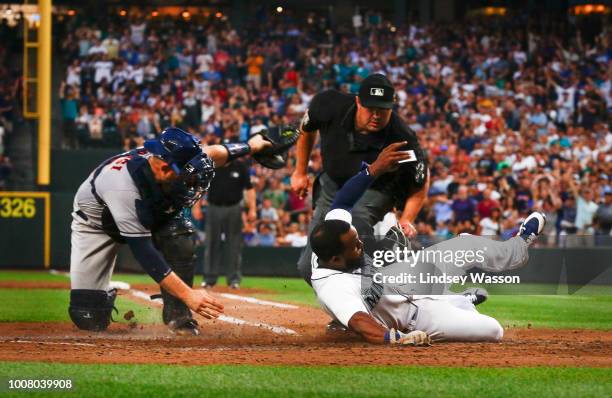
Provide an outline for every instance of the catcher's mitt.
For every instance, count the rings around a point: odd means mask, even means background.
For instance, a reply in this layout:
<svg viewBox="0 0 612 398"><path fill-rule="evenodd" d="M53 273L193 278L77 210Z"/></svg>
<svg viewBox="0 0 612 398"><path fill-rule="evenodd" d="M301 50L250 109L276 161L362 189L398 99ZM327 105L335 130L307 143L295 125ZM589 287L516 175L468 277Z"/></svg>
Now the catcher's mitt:
<svg viewBox="0 0 612 398"><path fill-rule="evenodd" d="M297 141L300 134L299 130L291 126L279 126L268 129L264 129L256 133L262 135L262 137L273 144L273 147L266 148L257 153L253 154L253 159L265 167L272 169L279 169L285 167L287 159L288 151Z"/></svg>

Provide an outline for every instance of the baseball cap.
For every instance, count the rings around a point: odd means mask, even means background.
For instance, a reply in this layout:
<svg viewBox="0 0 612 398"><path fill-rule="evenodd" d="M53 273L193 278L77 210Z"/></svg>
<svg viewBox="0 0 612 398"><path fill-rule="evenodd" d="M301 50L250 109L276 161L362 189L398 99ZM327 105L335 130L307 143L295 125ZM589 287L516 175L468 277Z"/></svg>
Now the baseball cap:
<svg viewBox="0 0 612 398"><path fill-rule="evenodd" d="M389 109L393 107L395 91L390 81L382 74L377 73L367 76L361 83L358 95L360 102L364 107L373 108L382 108Z"/></svg>

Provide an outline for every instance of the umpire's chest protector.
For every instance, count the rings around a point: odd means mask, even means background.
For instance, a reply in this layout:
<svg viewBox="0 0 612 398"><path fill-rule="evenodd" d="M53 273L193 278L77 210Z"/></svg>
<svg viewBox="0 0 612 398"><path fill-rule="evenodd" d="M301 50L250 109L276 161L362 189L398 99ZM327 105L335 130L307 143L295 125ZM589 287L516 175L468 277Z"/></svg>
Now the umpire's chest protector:
<svg viewBox="0 0 612 398"><path fill-rule="evenodd" d="M142 199L136 201L135 206L137 215L142 225L151 230L154 230L158 227L164 224L180 211L180 208L175 208L172 201L164 195L159 185L155 180L153 173L146 158L141 156L133 156L127 163L127 169L137 188Z"/></svg>

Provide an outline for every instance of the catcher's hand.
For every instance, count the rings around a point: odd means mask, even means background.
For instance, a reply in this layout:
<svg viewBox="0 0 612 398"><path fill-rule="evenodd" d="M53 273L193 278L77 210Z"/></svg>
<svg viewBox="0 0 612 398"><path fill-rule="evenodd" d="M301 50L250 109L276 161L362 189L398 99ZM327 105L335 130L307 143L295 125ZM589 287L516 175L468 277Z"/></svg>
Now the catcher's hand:
<svg viewBox="0 0 612 398"><path fill-rule="evenodd" d="M431 340L429 336L425 332L418 330L413 331L406 334L398 331L399 339L396 338L396 332L393 328L390 331L391 344L407 345L418 346L431 346Z"/></svg>
<svg viewBox="0 0 612 398"><path fill-rule="evenodd" d="M285 167L287 159L288 150L297 142L300 134L299 130L291 126L279 126L259 131L254 135L259 135L273 145L266 146L257 151L253 151L253 158L259 163L265 167L272 169L279 169Z"/></svg>

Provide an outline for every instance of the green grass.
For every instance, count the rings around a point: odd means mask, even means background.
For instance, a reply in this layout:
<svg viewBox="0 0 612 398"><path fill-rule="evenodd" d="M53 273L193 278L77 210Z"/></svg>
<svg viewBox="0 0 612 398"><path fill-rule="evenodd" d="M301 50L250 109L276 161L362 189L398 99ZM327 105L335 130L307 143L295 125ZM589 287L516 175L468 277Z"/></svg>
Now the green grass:
<svg viewBox="0 0 612 398"><path fill-rule="evenodd" d="M533 327L566 328L579 328L612 330L612 296L569 296L565 295L543 296L494 295L490 297L488 301L479 306L478 310L499 320L502 325L525 327L530 323Z"/></svg>
<svg viewBox="0 0 612 398"><path fill-rule="evenodd" d="M139 397L144 396L261 397L277 396L288 397L373 397L377 396L400 397L471 397L478 396L497 397L520 396L555 397L602 397L612 395L612 375L608 369L582 368L492 368L396 367L290 367L264 366L196 366L192 367L149 365L77 365L12 362L0 362L0 376L3 384L0 391L6 391L7 378L71 378L74 383L74 394L53 392L36 392L35 396ZM12 392L1 396L25 396L23 392Z"/></svg>
<svg viewBox="0 0 612 398"><path fill-rule="evenodd" d="M32 289L28 290L16 289L0 289L0 322L54 322L71 321L68 314L69 290L51 289ZM159 309L141 305L119 296L115 303L118 310L118 315L114 313L113 318L120 322L126 322L122 316L129 310L134 310L135 320L140 323L159 323L161 319L161 313Z"/></svg>
<svg viewBox="0 0 612 398"><path fill-rule="evenodd" d="M530 324L534 327L565 328L582 328L612 330L612 295L608 286L588 286L578 294L570 295L553 295L559 289L554 285L525 284L520 287L525 294L548 292L552 295L517 295L515 286L510 296L505 287L495 286L487 287L491 295L487 302L478 307L479 311L498 319L502 325L525 327ZM39 289L30 291L0 289L0 298L4 304L0 304L0 320L5 321L57 321L68 320L66 310L68 299L68 291ZM295 278L278 278L246 277L242 283L242 287L259 289L267 292L254 294L258 298L315 306L319 306L311 289L303 280ZM67 281L66 276L50 274L46 272L1 271L0 280L16 280ZM128 309L134 310L140 323L159 322L159 311L135 304L119 297L118 304L121 315ZM147 275L127 274L116 274L112 279L132 283L154 283ZM196 277L196 284L201 283L201 277ZM225 284L225 280L221 277L219 284ZM14 305L16 295L19 303Z"/></svg>
<svg viewBox="0 0 612 398"><path fill-rule="evenodd" d="M32 281L55 282L66 282L67 280L66 276L60 275L55 275L50 273L46 271L12 271L2 270L0 273L0 281Z"/></svg>

